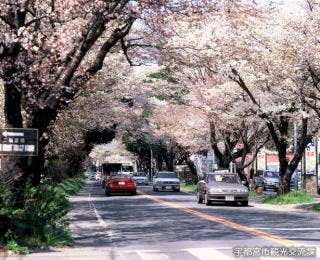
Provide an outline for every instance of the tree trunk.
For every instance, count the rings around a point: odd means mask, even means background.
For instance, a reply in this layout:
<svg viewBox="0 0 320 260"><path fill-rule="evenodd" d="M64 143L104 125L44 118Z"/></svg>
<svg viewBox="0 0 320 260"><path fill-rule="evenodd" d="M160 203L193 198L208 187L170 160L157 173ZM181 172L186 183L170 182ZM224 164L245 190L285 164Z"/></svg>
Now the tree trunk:
<svg viewBox="0 0 320 260"><path fill-rule="evenodd" d="M20 157L6 156L3 161L4 174L8 175L9 180L12 185L12 190L14 195L14 206L19 207L23 207L23 199L24 195L23 192L27 182L28 175L25 174L27 170L28 166L28 159L24 157ZM19 128L23 127L23 122L21 112L21 104L22 94L17 87L13 84L6 83L10 81L10 76L14 75L15 69L8 69L4 72L7 78L4 85L4 112L6 127L13 128Z"/></svg>
<svg viewBox="0 0 320 260"><path fill-rule="evenodd" d="M174 156L173 154L169 152L169 154L166 154L164 160L165 158L165 161L166 167L168 171L173 171L174 169Z"/></svg>
<svg viewBox="0 0 320 260"><path fill-rule="evenodd" d="M285 194L289 192L290 192L290 186L291 178L293 174L293 170L292 172L288 167L286 171L284 174L280 175L280 182L279 193L281 194Z"/></svg>
<svg viewBox="0 0 320 260"><path fill-rule="evenodd" d="M267 125L271 136L276 146L278 152L279 160L279 173L280 181L279 194L285 194L290 192L290 186L291 178L299 163L300 162L307 144L311 141L311 136L309 136L307 132L308 126L308 118L302 118L301 123L301 127L299 133L297 144L297 147L295 148L294 155L293 159L289 162L288 161L286 152L287 148L287 133L288 123L284 122L284 118L281 118L281 123L278 127L280 130L281 136L279 137L275 130L273 123L269 122Z"/></svg>
<svg viewBox="0 0 320 260"><path fill-rule="evenodd" d="M38 186L40 183L42 174L43 175L45 175L45 166L44 168L45 160L45 148L40 145L39 144L38 156L35 156L30 159L30 163L28 169L28 175L31 176L32 185L34 186Z"/></svg>
<svg viewBox="0 0 320 260"><path fill-rule="evenodd" d="M28 175L32 176L32 184L35 186L39 185L41 180L41 175L45 175L45 166L44 168L46 147L50 141L49 136L50 136L49 132L49 127L52 121L56 120L57 111L54 107L53 109L47 108L42 109L38 109L33 112L30 116L30 120L28 123L27 127L34 128L38 129L39 138L38 143L38 155L31 158L28 170Z"/></svg>
<svg viewBox="0 0 320 260"><path fill-rule="evenodd" d="M195 165L194 164L188 157L186 160L186 164L187 164L189 168L191 173L194 177L194 180L196 184L198 181L198 177Z"/></svg>
<svg viewBox="0 0 320 260"><path fill-rule="evenodd" d="M7 127L20 128L23 126L23 122L21 112L21 100L22 96L21 92L17 89L17 87L12 84L9 84L5 83L4 88L4 112L6 124Z"/></svg>
<svg viewBox="0 0 320 260"><path fill-rule="evenodd" d="M279 152L279 148L278 150L279 162L279 174L280 182L279 187L279 193L282 194L288 193L290 190L290 182L292 174L288 168L288 161L286 157L286 150L284 146ZM289 177L289 182L288 180Z"/></svg>

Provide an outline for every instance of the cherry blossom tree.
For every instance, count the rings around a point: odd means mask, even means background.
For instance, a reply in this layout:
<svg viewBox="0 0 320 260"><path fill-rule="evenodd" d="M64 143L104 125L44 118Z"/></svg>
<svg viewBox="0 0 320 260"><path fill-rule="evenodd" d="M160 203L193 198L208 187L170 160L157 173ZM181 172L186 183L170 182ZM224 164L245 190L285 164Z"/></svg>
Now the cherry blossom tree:
<svg viewBox="0 0 320 260"><path fill-rule="evenodd" d="M149 24L160 22L161 18L174 13L183 16L194 10L192 1L181 1L177 4L173 1L130 1L122 0L112 1L96 0L92 1L72 0L50 0L46 1L14 0L5 0L0 2L0 18L1 28L0 43L1 77L4 83L5 93L5 113L6 125L12 127L30 127L39 129L39 155L29 160L22 158L13 161L19 170L17 176L23 177L32 176L34 185L39 183L41 175L44 171L44 155L58 114L65 109L68 104L74 100L102 68L105 60L111 52L122 52L129 61L133 49L151 46L143 45L143 39L128 36L131 30L140 31L145 31Z"/></svg>
<svg viewBox="0 0 320 260"><path fill-rule="evenodd" d="M282 6L276 4L270 8L266 5L261 6L245 1L240 1L236 4L229 7L228 12L221 12L219 16L211 16L199 21L195 19L194 26L181 26L181 24L189 24L190 20L179 21L173 29L180 31L171 40L167 41L168 57L168 62L173 61L172 57L178 57L180 64L192 70L200 78L214 78L217 91L225 87L224 81L233 88L233 95L238 96L237 109L233 115L249 114L259 121L263 121L278 151L280 163L280 193L287 193L290 189L290 179L300 160L313 131L316 131L318 127L314 123L314 112L309 104L314 104L316 91L314 87L316 66L316 61L312 57L317 51L313 53L316 43L315 33L310 28L314 29L318 26L310 26L315 16L311 13L316 11L315 5L310 6L310 2L301 2L302 6L296 11L287 15L282 15ZM286 155L289 144L289 125L295 123L298 129L298 140L293 159L289 162ZM231 94L222 96L228 100ZM304 48L308 48L312 47L310 51L305 52ZM314 100L309 102L311 95ZM180 36L183 40L177 41ZM200 67L201 74L197 73ZM311 42L310 46L305 43ZM178 54L175 50L179 50ZM309 60L313 60L312 64Z"/></svg>

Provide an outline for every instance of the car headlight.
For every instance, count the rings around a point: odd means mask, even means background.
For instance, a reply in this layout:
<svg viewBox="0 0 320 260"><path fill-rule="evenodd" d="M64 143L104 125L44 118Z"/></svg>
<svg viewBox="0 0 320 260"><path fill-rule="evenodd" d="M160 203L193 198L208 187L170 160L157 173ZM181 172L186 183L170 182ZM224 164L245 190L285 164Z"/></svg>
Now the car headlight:
<svg viewBox="0 0 320 260"><path fill-rule="evenodd" d="M242 193L248 192L248 190L246 189L237 189L237 192Z"/></svg>
<svg viewBox="0 0 320 260"><path fill-rule="evenodd" d="M214 188L212 189L210 189L210 193L222 193L223 192L222 189Z"/></svg>

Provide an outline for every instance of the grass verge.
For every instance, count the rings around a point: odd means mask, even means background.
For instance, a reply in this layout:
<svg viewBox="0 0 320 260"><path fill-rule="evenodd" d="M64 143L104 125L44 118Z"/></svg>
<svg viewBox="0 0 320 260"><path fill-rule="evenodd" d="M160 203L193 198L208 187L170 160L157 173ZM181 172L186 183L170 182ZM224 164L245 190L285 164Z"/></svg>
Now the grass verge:
<svg viewBox="0 0 320 260"><path fill-rule="evenodd" d="M249 193L249 197L251 198L264 196L264 193L259 193L254 191L250 191Z"/></svg>
<svg viewBox="0 0 320 260"><path fill-rule="evenodd" d="M80 177L75 177L77 178L71 178L63 182L58 184L58 188L62 190L68 197L68 195L72 195L76 194L80 191L83 186L85 182L85 179Z"/></svg>
<svg viewBox="0 0 320 260"><path fill-rule="evenodd" d="M180 183L180 188L183 189L190 191L195 192L197 188L197 185L196 184L192 184Z"/></svg>
<svg viewBox="0 0 320 260"><path fill-rule="evenodd" d="M292 191L284 195L276 195L270 196L263 200L262 203L267 204L281 205L290 204L294 204L309 203L314 201L314 198L304 191Z"/></svg>
<svg viewBox="0 0 320 260"><path fill-rule="evenodd" d="M70 204L68 196L78 193L81 189L85 182L83 178L76 177L64 181L60 183L53 183L49 180L43 180L40 185L35 187L28 185L24 191L24 199L23 208L14 207L10 197L14 198L13 194L3 192L2 194L6 196L5 200L0 201L0 244L6 249L14 252L18 254L25 254L29 253L29 248L46 248L50 246L59 247L66 245L72 241L72 237L68 227L66 215L70 209Z"/></svg>

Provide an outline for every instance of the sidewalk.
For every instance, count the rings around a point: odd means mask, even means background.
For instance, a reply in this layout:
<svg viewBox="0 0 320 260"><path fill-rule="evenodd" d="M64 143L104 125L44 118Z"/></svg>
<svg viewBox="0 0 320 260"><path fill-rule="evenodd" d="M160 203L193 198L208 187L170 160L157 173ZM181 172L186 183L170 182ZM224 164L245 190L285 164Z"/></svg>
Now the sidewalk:
<svg viewBox="0 0 320 260"><path fill-rule="evenodd" d="M197 193L194 191L192 191L188 189L182 188L181 187L180 191L186 193L190 195L194 195Z"/></svg>
<svg viewBox="0 0 320 260"><path fill-rule="evenodd" d="M320 213L312 211L307 210L307 208L315 204L319 204L320 202L320 196L314 196L315 200L314 202L305 203L299 204L288 204L282 205L284 204L279 205L273 204L265 204L261 203L265 196L261 195L263 196L259 196L255 197L249 199L249 205L260 209L276 211L282 212L299 213L306 213L315 214L319 215Z"/></svg>

